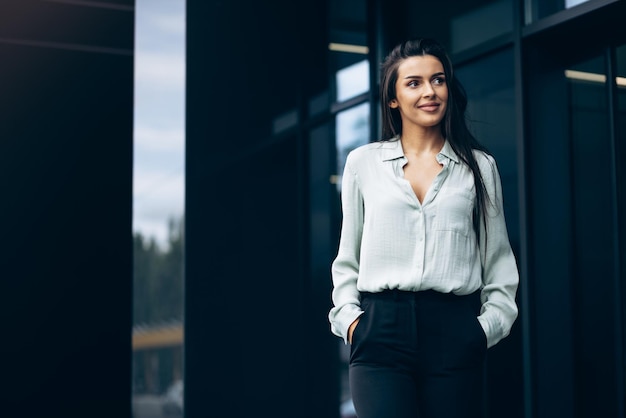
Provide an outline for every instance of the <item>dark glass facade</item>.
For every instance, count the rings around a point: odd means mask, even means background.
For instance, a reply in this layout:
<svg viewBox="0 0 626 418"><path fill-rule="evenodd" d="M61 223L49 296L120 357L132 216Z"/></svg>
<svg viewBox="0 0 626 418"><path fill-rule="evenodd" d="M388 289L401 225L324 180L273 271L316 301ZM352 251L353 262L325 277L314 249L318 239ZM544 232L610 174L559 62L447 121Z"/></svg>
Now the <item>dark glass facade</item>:
<svg viewBox="0 0 626 418"><path fill-rule="evenodd" d="M470 117L475 134L494 152L502 173L509 232L520 269L519 316L510 337L489 351L485 374L487 418L624 417L626 295L625 291L626 191L624 168L626 129L624 1L592 0L573 6L524 0L445 2L354 0L321 2L188 0L187 8L184 373L186 418L252 416L338 418L346 396L344 347L330 332L326 316L330 307L330 264L336 250L340 221L338 169L343 148L338 147L344 115L362 106L369 108L348 124L353 142L378 140L378 64L390 47L409 36L432 36L446 43L470 97ZM2 354L9 367L3 376L10 385L10 416L130 416L132 293L132 1L19 1L3 2L0 15L2 67L2 168L6 196L2 214L8 226L1 270L4 317L10 319ZM338 97L338 72L367 59L367 86ZM84 233L87 225L97 225L98 240ZM330 44L357 45L351 51L330 49ZM38 15L64 24L44 25Z"/></svg>

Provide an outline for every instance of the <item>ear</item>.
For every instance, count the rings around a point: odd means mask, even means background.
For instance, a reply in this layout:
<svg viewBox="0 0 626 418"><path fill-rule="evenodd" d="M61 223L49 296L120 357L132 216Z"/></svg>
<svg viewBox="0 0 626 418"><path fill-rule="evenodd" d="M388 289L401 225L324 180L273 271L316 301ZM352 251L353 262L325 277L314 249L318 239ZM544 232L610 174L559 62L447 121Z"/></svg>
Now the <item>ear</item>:
<svg viewBox="0 0 626 418"><path fill-rule="evenodd" d="M394 109L397 108L398 108L398 103L396 99L392 99L389 103L389 107Z"/></svg>

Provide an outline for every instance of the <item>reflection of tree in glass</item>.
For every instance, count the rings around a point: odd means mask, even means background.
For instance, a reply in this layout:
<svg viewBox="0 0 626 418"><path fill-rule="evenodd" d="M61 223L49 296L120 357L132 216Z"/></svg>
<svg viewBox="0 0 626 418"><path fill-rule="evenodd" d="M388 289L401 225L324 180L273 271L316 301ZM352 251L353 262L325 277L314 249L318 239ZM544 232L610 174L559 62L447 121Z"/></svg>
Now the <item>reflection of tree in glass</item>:
<svg viewBox="0 0 626 418"><path fill-rule="evenodd" d="M178 220L170 219L168 223L168 240L166 249L159 247L154 238L148 238L139 233L135 233L133 238L134 264L134 285L133 324L148 324L175 319L181 320L183 315L183 244L184 240L183 219Z"/></svg>

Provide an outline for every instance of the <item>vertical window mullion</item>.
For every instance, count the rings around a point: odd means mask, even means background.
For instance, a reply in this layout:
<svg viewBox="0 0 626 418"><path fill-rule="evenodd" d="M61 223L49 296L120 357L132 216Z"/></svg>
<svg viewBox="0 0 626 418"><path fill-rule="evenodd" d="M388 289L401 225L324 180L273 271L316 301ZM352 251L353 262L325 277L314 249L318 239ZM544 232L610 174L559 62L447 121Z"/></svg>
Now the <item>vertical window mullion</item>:
<svg viewBox="0 0 626 418"><path fill-rule="evenodd" d="M618 127L618 120L617 113L619 112L618 99L616 47L610 46L605 49L605 58L607 73L607 80L606 87L607 91L610 143L610 160L612 203L612 213L613 223L616 227L615 232L612 236L613 243L613 272L612 283L614 287L613 293L614 297L615 321L616 385L617 393L621 394L626 393L626 359L624 335L625 337L624 292L621 281L621 270L625 267L621 265L620 251L624 244L620 226L620 209L626 206L620 199L625 198L619 193L620 181L618 160L619 156ZM618 416L625 416L624 395L618 401Z"/></svg>

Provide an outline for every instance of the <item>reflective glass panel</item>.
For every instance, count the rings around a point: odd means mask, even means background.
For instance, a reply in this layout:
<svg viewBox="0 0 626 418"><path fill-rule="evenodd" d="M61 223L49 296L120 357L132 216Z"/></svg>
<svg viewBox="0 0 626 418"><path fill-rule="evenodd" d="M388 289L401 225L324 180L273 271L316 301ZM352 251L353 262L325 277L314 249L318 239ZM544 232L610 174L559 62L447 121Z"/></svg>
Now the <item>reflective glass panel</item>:
<svg viewBox="0 0 626 418"><path fill-rule="evenodd" d="M368 91L369 87L367 59L368 51L366 37L367 20L366 15L366 0L335 0L328 3L329 43L328 47L330 52L329 58L330 72L335 75L334 94L330 95L333 101L341 102Z"/></svg>
<svg viewBox="0 0 626 418"><path fill-rule="evenodd" d="M334 176L334 181L339 192L341 189L341 174L343 170L348 153L359 146L368 143L370 138L369 125L369 101L359 105L338 113L336 117L336 123L337 171L338 175ZM341 416L347 418L356 417L350 394L348 379L349 346L345 344L342 339L337 339L339 355L340 370L339 368L340 382Z"/></svg>
<svg viewBox="0 0 626 418"><path fill-rule="evenodd" d="M599 376L604 376L604 382L616 381L614 362L609 361L615 354L613 345L615 324L614 306L612 302L613 289L611 285L614 275L613 266L615 254L613 244L615 229L613 207L612 156L608 92L604 56L598 56L569 67L566 73L569 100L570 148L572 186L573 240L573 298L577 311L585 314L575 317L574 335L576 374L582 382L592 382ZM577 402L577 411L583 416L616 416L615 406L616 390L607 390L612 384L584 384ZM605 341L608 343L597 346L596 341ZM589 280L593 276L597 280Z"/></svg>
<svg viewBox="0 0 626 418"><path fill-rule="evenodd" d="M336 180L339 191L340 187L340 179L348 153L359 146L368 143L370 138L369 125L369 102L365 102L359 105L338 113L336 117L336 136L337 158L337 170L338 176Z"/></svg>
<svg viewBox="0 0 626 418"><path fill-rule="evenodd" d="M617 68L617 124L616 153L615 160L617 162L617 195L618 201L617 205L619 221L618 242L620 243L619 264L621 267L622 287L622 304L626 304L626 195L626 168L623 163L626 159L626 44L616 48ZM624 309L622 323L626 325L626 309ZM626 376L626 363L624 373ZM626 333L626 328L622 331Z"/></svg>
<svg viewBox="0 0 626 418"><path fill-rule="evenodd" d="M367 9L368 2L364 0L334 0L327 3L329 12L328 22L329 28L329 65L332 82L329 97L331 103L342 103L354 98L355 102L348 102L351 107L336 113L334 122L335 128L334 137L336 160L331 162L331 169L335 174L331 175L331 180L339 193L341 189L341 178L347 154L353 149L368 142L370 138L369 126L370 106L366 98L360 97L369 91L370 70L368 60L367 30L368 26ZM339 368L337 372L339 383L340 410L339 415L343 418L355 418L348 383L348 367L347 346L337 337L337 347L339 351ZM337 213L332 218L341 219L340 206L337 201L336 207ZM314 138L322 138L323 134L316 131ZM341 225L336 225L338 234Z"/></svg>
<svg viewBox="0 0 626 418"><path fill-rule="evenodd" d="M545 17L549 16L562 10L572 8L589 1L590 0L525 0L525 22L528 24Z"/></svg>
<svg viewBox="0 0 626 418"><path fill-rule="evenodd" d="M520 254L520 236L519 219L520 213L518 191L518 165L515 86L514 79L514 56L512 50L508 49L490 55L458 68L457 75L466 90L468 97L467 119L471 132L490 152L496 160L501 177L505 214L510 243L516 256ZM523 403L521 349L520 324L519 321L502 344L507 346L507 361L496 361L487 365L486 372L488 376L489 388L485 402L490 410L522 411ZM513 413L509 416L517 416Z"/></svg>
<svg viewBox="0 0 626 418"><path fill-rule="evenodd" d="M451 39L451 52L455 53L480 44L502 35L510 33L513 28L513 4L512 0L499 0L495 1L491 1L462 12L451 17L450 23Z"/></svg>
<svg viewBox="0 0 626 418"><path fill-rule="evenodd" d="M519 246L519 230L518 226L519 216L518 193L517 181L518 177L517 162L514 81L513 56L512 50L505 50L459 68L457 72L458 77L465 88L468 96L467 116L470 128L477 139L489 149L496 159L502 180L506 218L511 243L515 251Z"/></svg>
<svg viewBox="0 0 626 418"><path fill-rule="evenodd" d="M366 92L369 90L369 62L365 59L340 70L336 72L336 90L337 92L336 101L341 102Z"/></svg>
<svg viewBox="0 0 626 418"><path fill-rule="evenodd" d="M134 279L133 288L132 369L132 400L133 418L183 417L183 308L184 174L185 24L185 0L137 0L135 11L136 20L135 47L135 78L133 204Z"/></svg>

